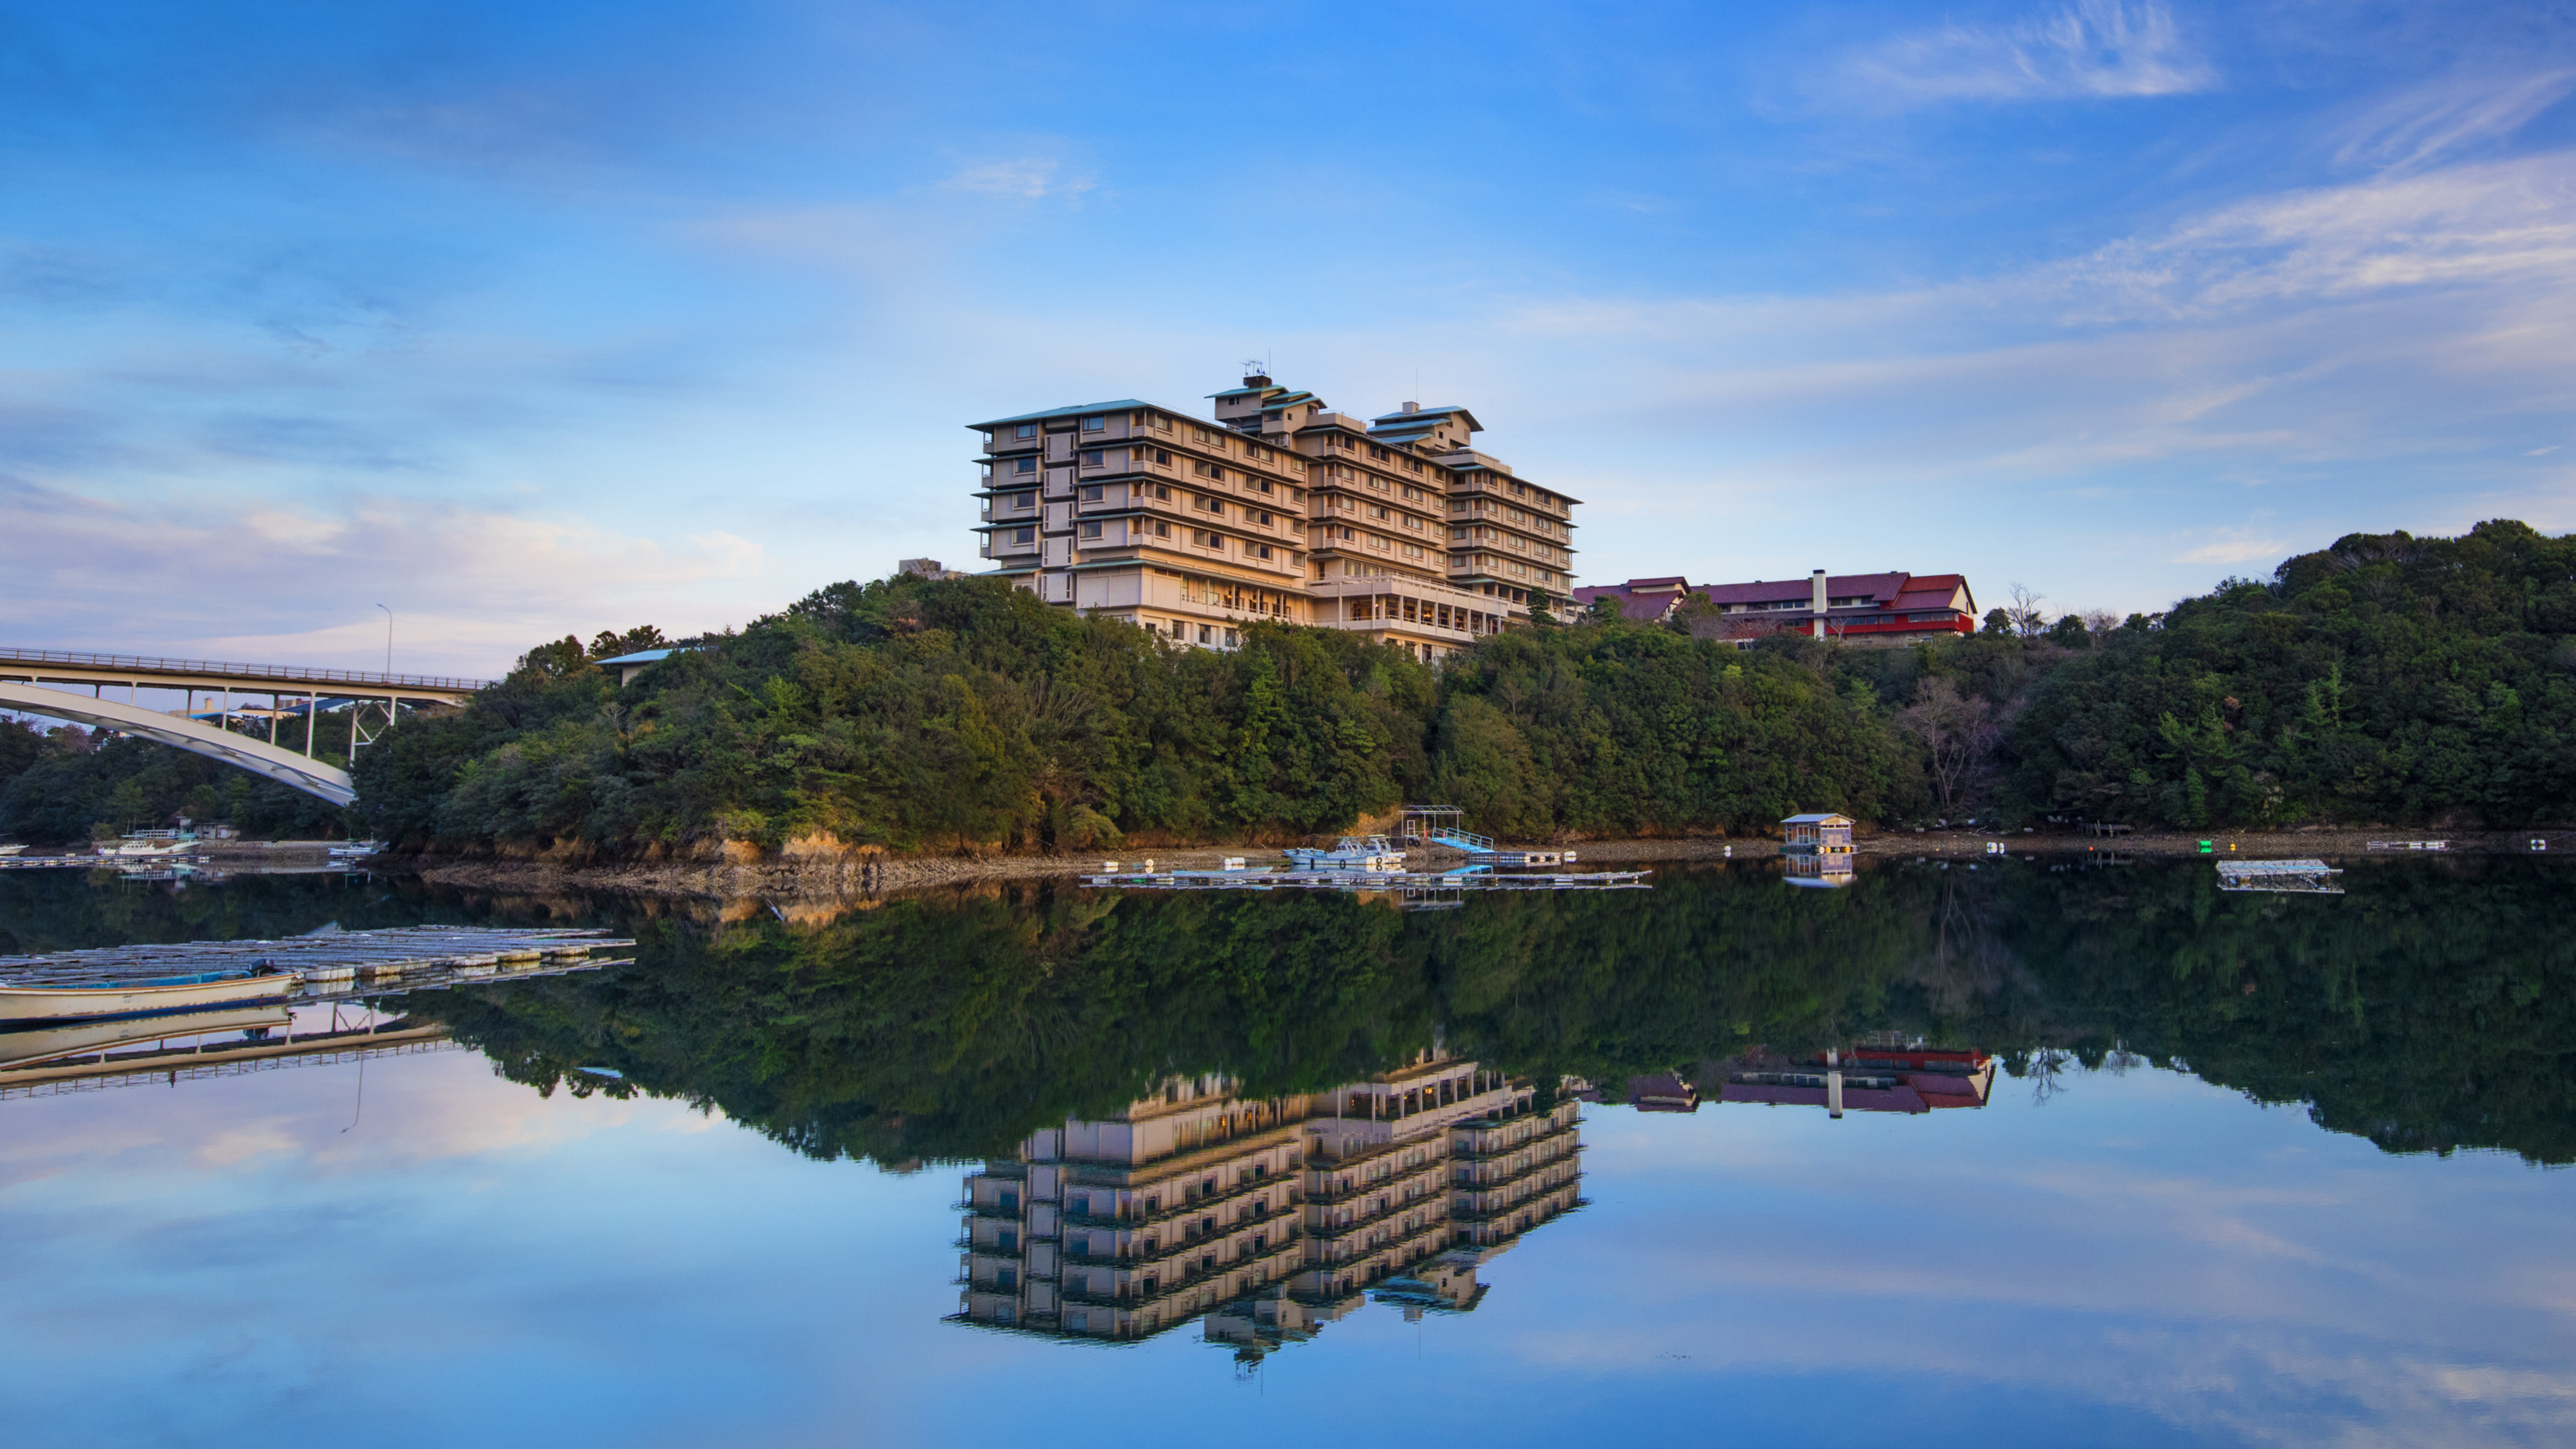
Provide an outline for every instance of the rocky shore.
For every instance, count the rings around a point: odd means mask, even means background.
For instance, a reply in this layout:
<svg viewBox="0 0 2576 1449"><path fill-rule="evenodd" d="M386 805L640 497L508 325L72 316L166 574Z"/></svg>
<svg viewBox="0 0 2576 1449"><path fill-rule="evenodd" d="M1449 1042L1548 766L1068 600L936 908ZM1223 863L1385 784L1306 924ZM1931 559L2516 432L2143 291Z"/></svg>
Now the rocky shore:
<svg viewBox="0 0 2576 1449"><path fill-rule="evenodd" d="M1258 846L1142 850L1115 856L1018 854L894 856L879 854L820 854L751 858L736 850L720 861L590 862L399 855L375 857L370 869L418 876L432 882L492 890L580 889L663 896L730 899L837 897L983 882L1072 876L1099 871L1112 858L1123 868L1217 869L1227 856L1242 856L1256 864L1274 862L1278 851ZM2445 840L2448 854L2530 854L2537 839L2554 852L2576 852L2576 831L2450 832L2426 828L2306 827L2274 832L2143 833L2102 840L2055 829L2012 834L1959 830L1873 832L1858 836L1859 853L1875 857L1981 857L1999 840L2015 855L2115 855L2126 858L2195 857L2207 839L2215 856L2348 858L2374 854L2372 842ZM1764 858L1780 854L1780 842L1756 838L1686 837L1565 842L1584 865Z"/></svg>

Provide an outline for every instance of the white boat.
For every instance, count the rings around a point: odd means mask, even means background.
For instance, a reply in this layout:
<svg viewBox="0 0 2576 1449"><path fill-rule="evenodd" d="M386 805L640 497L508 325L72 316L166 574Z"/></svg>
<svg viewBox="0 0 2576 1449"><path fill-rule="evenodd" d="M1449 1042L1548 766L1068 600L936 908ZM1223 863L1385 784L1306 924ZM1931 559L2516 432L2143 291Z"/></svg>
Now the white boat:
<svg viewBox="0 0 2576 1449"><path fill-rule="evenodd" d="M385 843L377 840L364 840L332 844L328 848L328 855L334 859L354 859L381 853L385 847Z"/></svg>
<svg viewBox="0 0 2576 1449"><path fill-rule="evenodd" d="M292 1013L284 1006L274 1004L159 1016L141 1020L92 1021L0 1032L0 1068L22 1067L177 1038L261 1029L276 1030L292 1025Z"/></svg>
<svg viewBox="0 0 2576 1449"><path fill-rule="evenodd" d="M232 970L92 986L0 984L0 1022L71 1021L137 1016L286 999L301 986L301 977L289 972Z"/></svg>
<svg viewBox="0 0 2576 1449"><path fill-rule="evenodd" d="M1345 836L1330 850L1314 847L1290 848L1285 852L1293 869L1304 871L1349 871L1380 872L1400 870L1406 854L1391 844L1383 834L1363 837Z"/></svg>
<svg viewBox="0 0 2576 1449"><path fill-rule="evenodd" d="M28 848L23 844L0 845L0 857L14 856L24 852Z"/></svg>
<svg viewBox="0 0 2576 1449"><path fill-rule="evenodd" d="M193 837L174 839L129 836L113 843L102 843L96 848L99 855L120 858L156 858L182 855L194 849L195 841Z"/></svg>

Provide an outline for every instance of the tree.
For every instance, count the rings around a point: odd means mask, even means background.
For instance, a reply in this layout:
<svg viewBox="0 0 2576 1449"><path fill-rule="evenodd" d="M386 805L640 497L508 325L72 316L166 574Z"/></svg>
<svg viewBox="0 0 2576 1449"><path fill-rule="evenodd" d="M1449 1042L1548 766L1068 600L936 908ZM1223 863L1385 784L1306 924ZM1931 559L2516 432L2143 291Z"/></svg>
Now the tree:
<svg viewBox="0 0 2576 1449"><path fill-rule="evenodd" d="M1941 676L1923 678L1917 688L1915 702L1897 716L1898 727L1922 743L1933 788L1945 816L1961 816L1986 777L1991 754L2000 735L1990 703L1982 699L1962 696L1954 680Z"/></svg>

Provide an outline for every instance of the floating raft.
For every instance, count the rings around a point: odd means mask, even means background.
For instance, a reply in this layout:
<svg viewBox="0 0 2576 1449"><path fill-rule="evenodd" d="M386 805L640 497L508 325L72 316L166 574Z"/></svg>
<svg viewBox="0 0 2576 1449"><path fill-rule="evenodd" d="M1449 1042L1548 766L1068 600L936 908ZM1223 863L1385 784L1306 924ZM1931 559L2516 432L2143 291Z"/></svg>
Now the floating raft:
<svg viewBox="0 0 2576 1449"><path fill-rule="evenodd" d="M372 994L391 988L406 990L505 973L512 976L541 975L614 963L593 959L591 952L633 946L636 942L595 929L525 929L424 926L258 940L141 945L0 958L0 985L91 987L210 972L247 971L264 964L303 978L303 999L353 993L363 980Z"/></svg>
<svg viewBox="0 0 2576 1449"><path fill-rule="evenodd" d="M2215 863L2221 890L2296 893L2343 894L2344 890L2331 879L2344 873L2319 859L2289 859L2285 860L2228 860Z"/></svg>
<svg viewBox="0 0 2576 1449"><path fill-rule="evenodd" d="M1526 872L1502 874L1478 866L1452 872L1251 870L1103 873L1083 877L1086 884L1097 887L1172 890L1330 890L1348 892L1485 891L1542 891L1650 889L1645 880L1648 871L1600 872L1579 874Z"/></svg>

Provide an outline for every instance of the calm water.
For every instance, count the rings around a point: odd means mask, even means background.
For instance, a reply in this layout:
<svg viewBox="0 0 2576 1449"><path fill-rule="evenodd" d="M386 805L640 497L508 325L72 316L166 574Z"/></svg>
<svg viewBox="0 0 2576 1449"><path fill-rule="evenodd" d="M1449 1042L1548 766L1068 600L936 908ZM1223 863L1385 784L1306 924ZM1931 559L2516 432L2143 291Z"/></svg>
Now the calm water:
<svg viewBox="0 0 2576 1449"><path fill-rule="evenodd" d="M1796 889L1759 867L1666 871L1651 895L1490 898L1418 913L1347 899L1113 897L1050 889L901 899L854 912L465 896L373 882L251 881L182 890L31 871L0 875L0 951L439 921L595 921L639 936L634 967L387 1001L387 1014L444 1030L445 1049L78 1091L11 1088L0 1100L0 1400L11 1445L305 1443L689 1446L1044 1441L1571 1444L1647 1435L1754 1444L1949 1445L2040 1435L2081 1443L2570 1443L2576 1424L2576 1177L2550 1168L2576 1158L2576 901L2557 862L2355 863L2341 897L2219 894L2202 865L1879 867L1845 890ZM1843 1069L1843 1115L1828 1110L1825 1052Z"/></svg>

